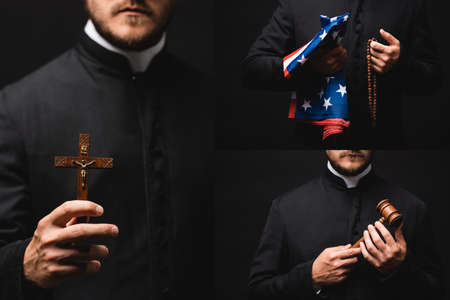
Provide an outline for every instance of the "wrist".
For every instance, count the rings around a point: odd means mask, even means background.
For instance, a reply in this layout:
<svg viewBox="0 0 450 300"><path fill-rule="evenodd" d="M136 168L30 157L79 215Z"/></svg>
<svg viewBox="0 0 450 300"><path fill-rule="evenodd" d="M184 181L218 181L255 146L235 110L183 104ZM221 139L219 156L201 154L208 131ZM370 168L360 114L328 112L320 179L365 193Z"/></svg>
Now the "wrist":
<svg viewBox="0 0 450 300"><path fill-rule="evenodd" d="M319 291L319 290L323 289L324 285L322 281L316 276L314 276L314 270L312 273L312 287L315 292Z"/></svg>
<svg viewBox="0 0 450 300"><path fill-rule="evenodd" d="M32 272L31 270L33 266L32 260L33 254L33 240L31 240L28 244L25 250L23 258L23 273L24 279L25 279L31 282L32 280Z"/></svg>

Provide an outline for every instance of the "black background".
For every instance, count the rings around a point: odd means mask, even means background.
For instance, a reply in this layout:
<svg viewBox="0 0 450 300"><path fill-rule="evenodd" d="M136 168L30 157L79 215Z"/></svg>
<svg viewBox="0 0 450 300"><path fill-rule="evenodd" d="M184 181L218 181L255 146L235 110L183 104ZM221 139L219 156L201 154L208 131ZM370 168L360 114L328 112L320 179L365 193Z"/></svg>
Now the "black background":
<svg viewBox="0 0 450 300"><path fill-rule="evenodd" d="M277 0L264 1L254 0L245 1L216 1L215 17L216 33L215 45L216 69L221 86L219 96L217 128L217 144L221 148L293 149L297 143L293 142L294 134L294 120L288 120L289 94L284 93L248 91L242 87L241 82L240 64L247 54L250 47L260 34L263 28L269 21L277 5ZM399 117L403 120L407 142L413 147L420 146L435 147L447 143L450 131L450 124L445 120L450 107L448 92L441 91L431 97L411 97L405 100L403 115ZM445 55L449 45L447 26L444 22L447 18L444 0L431 1L430 19L433 35L439 46L445 70L449 68L449 62ZM309 1L303 1L306 6ZM317 19L318 29L320 24Z"/></svg>
<svg viewBox="0 0 450 300"><path fill-rule="evenodd" d="M215 264L214 281L217 300L246 299L246 291L250 264L264 226L269 208L272 200L323 173L326 167L325 154L321 151L303 151L299 150L283 151L264 151L219 151L216 157L216 166L217 174L215 190L215 206L214 210L215 222ZM447 294L450 295L450 280L448 271L450 264L448 230L450 223L448 216L450 205L448 193L448 172L450 164L447 158L447 152L426 150L428 151L404 151L376 152L374 167L377 174L389 181L395 183L416 195L428 204L433 224L437 247L443 260L443 269L446 273Z"/></svg>
<svg viewBox="0 0 450 300"><path fill-rule="evenodd" d="M0 31L1 35L0 44L0 88L17 80L46 63L73 46L77 41L85 25L87 18L83 5L84 0L72 1L45 0L47 1L4 1L0 1ZM167 37L169 50L204 72L211 73L213 64L213 35L212 16L213 1L205 0L177 0L178 5L169 28Z"/></svg>

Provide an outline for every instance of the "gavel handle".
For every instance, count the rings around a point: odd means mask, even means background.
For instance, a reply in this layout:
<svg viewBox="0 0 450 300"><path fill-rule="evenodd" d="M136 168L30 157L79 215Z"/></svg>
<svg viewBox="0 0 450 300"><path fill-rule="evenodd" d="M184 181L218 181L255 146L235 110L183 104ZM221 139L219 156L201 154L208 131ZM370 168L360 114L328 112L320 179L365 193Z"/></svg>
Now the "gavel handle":
<svg viewBox="0 0 450 300"><path fill-rule="evenodd" d="M364 237L361 237L356 243L351 246L351 248L358 248L360 247L360 243L363 242L364 242ZM385 222L385 218L383 217L379 219L378 222L380 222L382 224Z"/></svg>

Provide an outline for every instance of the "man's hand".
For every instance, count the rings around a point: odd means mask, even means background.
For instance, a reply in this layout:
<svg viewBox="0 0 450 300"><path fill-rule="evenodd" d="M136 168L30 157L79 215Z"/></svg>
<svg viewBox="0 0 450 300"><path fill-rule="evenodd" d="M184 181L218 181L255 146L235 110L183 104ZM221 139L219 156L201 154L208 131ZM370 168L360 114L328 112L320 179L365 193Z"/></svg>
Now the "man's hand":
<svg viewBox="0 0 450 300"><path fill-rule="evenodd" d="M311 55L309 60L312 67L315 71L324 75L333 75L337 73L343 69L347 60L347 51L340 43L338 46L332 49L328 49L327 47L320 47Z"/></svg>
<svg viewBox="0 0 450 300"><path fill-rule="evenodd" d="M407 249L407 245L402 232L402 225L397 228L395 232L395 241L390 233L380 222L376 222L375 226L369 225L368 229L364 233L364 242L360 242L361 251L364 258L379 271L384 274L388 274L395 270L405 259ZM376 229L381 233L385 242L381 238Z"/></svg>
<svg viewBox="0 0 450 300"><path fill-rule="evenodd" d="M399 40L389 33L380 28L380 33L383 38L387 41L389 45L384 45L373 40L370 45L371 61L373 68L376 72L380 74L384 74L391 70L391 69L398 61L400 57L401 49L401 45Z"/></svg>
<svg viewBox="0 0 450 300"><path fill-rule="evenodd" d="M312 268L312 276L313 286L316 290L326 286L339 283L345 280L354 265L358 261L356 256L360 254L361 250L358 248L350 248L351 244L346 246L339 246L325 249L317 258L314 262Z"/></svg>
<svg viewBox="0 0 450 300"><path fill-rule="evenodd" d="M110 224L75 224L74 218L85 216L97 217L103 215L103 208L95 203L88 201L69 201L60 206L48 215L39 221L33 237L26 249L23 262L24 274L26 278L41 288L49 288L54 287L61 283L63 280L76 275L97 273L101 266L100 260L108 255L108 250L106 246L98 245L91 245L86 251L76 247L77 243L86 243L88 239L92 238L109 236L114 237L118 235L118 230L117 226Z"/></svg>

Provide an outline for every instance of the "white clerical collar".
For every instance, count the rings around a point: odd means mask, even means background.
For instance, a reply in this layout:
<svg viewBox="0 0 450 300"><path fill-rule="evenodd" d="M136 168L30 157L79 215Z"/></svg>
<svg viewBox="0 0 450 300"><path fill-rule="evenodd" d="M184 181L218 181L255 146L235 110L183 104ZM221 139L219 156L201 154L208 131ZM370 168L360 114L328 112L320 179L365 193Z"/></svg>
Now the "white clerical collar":
<svg viewBox="0 0 450 300"><path fill-rule="evenodd" d="M336 176L342 179L345 183L348 189L349 188L353 188L357 187L359 183L362 178L369 174L372 169L372 165L370 164L364 171L359 174L355 176L346 176L342 175L335 170L329 161L328 162L328 169Z"/></svg>
<svg viewBox="0 0 450 300"><path fill-rule="evenodd" d="M125 56L128 60L132 69L134 73L144 72L150 64L154 57L162 51L165 45L166 39L166 34L164 33L160 41L155 45L149 48L142 51L126 51L114 46L100 35L96 29L92 21L88 20L84 30L87 35L94 41L100 45L108 50Z"/></svg>

